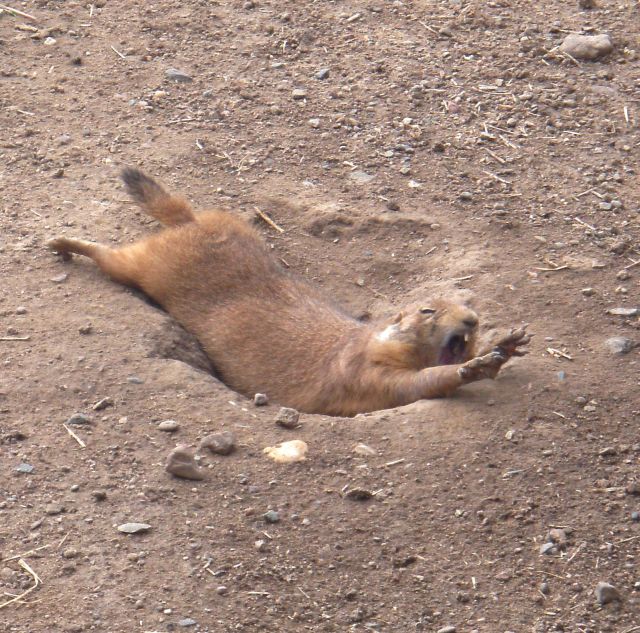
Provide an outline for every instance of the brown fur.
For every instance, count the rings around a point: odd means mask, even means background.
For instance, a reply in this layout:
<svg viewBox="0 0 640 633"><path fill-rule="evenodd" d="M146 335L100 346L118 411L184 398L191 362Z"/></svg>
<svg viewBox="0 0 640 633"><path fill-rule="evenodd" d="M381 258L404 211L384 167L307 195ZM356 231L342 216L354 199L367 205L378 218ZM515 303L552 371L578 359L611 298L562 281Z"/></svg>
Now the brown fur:
<svg viewBox="0 0 640 633"><path fill-rule="evenodd" d="M474 359L478 318L466 305L442 299L408 309L387 322L365 324L350 317L310 285L281 268L257 234L247 223L227 212L211 211L195 215L186 201L168 194L160 184L138 171L127 168L122 175L130 194L151 214L168 227L132 245L114 249L98 244L61 237L50 242L49 247L66 257L73 252L90 257L114 280L143 290L197 337L221 377L230 387L250 397L257 392L267 393L272 400L308 412L349 416L362 412L403 405L419 399L448 395L462 384L494 375L510 356L522 354L517 348L529 342L525 331L504 339L492 353ZM454 364L440 364L452 335L468 342L445 360Z"/></svg>

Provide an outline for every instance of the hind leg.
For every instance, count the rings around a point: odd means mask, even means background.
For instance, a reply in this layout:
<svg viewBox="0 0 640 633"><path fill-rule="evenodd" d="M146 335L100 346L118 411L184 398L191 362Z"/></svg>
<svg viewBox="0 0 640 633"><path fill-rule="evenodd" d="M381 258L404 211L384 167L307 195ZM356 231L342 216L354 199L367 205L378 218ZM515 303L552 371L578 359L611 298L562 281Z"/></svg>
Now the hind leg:
<svg viewBox="0 0 640 633"><path fill-rule="evenodd" d="M137 249L135 245L119 249L113 249L100 244L81 240L59 237L46 242L49 248L61 255L62 259L66 261L71 259L72 254L79 254L90 258L95 261L99 268L117 282L131 286L139 286L139 268L138 264L139 258L135 256Z"/></svg>

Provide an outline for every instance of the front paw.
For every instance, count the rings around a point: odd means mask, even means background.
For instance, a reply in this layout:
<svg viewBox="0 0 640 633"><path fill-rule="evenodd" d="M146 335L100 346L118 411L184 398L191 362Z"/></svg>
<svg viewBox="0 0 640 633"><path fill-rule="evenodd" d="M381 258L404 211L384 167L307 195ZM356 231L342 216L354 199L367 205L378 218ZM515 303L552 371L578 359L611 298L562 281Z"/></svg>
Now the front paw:
<svg viewBox="0 0 640 633"><path fill-rule="evenodd" d="M497 352L507 357L507 359L513 357L524 356L527 352L527 350L521 348L529 343L532 337L532 335L526 332L527 325L525 325L512 331L501 339L497 341L492 351Z"/></svg>
<svg viewBox="0 0 640 633"><path fill-rule="evenodd" d="M487 354L469 360L458 368L458 374L464 383L470 383L487 378L492 379L497 375L502 365L510 358L504 353L497 348L495 350Z"/></svg>

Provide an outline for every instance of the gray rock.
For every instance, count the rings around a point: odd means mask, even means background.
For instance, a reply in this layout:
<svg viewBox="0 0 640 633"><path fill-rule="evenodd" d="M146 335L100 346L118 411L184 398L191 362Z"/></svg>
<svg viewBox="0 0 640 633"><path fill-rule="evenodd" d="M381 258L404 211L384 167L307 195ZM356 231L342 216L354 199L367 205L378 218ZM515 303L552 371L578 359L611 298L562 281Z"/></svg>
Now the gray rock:
<svg viewBox="0 0 640 633"><path fill-rule="evenodd" d="M204 476L197 466L192 452L185 446L182 445L177 447L168 455L165 467L165 471L174 476L180 478L192 480L202 480Z"/></svg>
<svg viewBox="0 0 640 633"><path fill-rule="evenodd" d="M372 181L375 177L374 175L361 171L353 171L349 174L349 178L358 184L366 184Z"/></svg>
<svg viewBox="0 0 640 633"><path fill-rule="evenodd" d="M456 633L457 629L455 625L449 625L438 629L437 633Z"/></svg>
<svg viewBox="0 0 640 633"><path fill-rule="evenodd" d="M229 431L223 431L223 432L207 436L200 442L199 449L206 448L213 453L221 455L227 455L234 451L236 444L236 439L233 433Z"/></svg>
<svg viewBox="0 0 640 633"><path fill-rule="evenodd" d="M163 420L158 425L158 429L163 432L172 433L177 431L180 427L179 423L174 420Z"/></svg>
<svg viewBox="0 0 640 633"><path fill-rule="evenodd" d="M71 425L86 425L91 423L92 419L88 416L84 414L80 413L74 413L71 417L67 419L66 424Z"/></svg>
<svg viewBox="0 0 640 633"><path fill-rule="evenodd" d="M273 510L268 510L263 516L264 520L268 523L273 524L280 522L280 516L278 512Z"/></svg>
<svg viewBox="0 0 640 633"><path fill-rule="evenodd" d="M118 531L128 534L133 534L146 532L151 529L151 525L145 523L131 522L122 524L117 527Z"/></svg>
<svg viewBox="0 0 640 633"><path fill-rule="evenodd" d="M613 50L613 45L609 36L605 34L595 35L583 35L571 33L565 38L560 47L560 50L570 55L578 60L587 61L593 61L605 56Z"/></svg>
<svg viewBox="0 0 640 633"><path fill-rule="evenodd" d="M619 336L609 337L605 342L605 347L613 354L620 355L625 354L629 352L634 348L635 344L631 339L625 337Z"/></svg>
<svg viewBox="0 0 640 633"><path fill-rule="evenodd" d="M262 393L256 393L254 396L254 405L257 406L264 406L268 405L269 401L267 395Z"/></svg>
<svg viewBox="0 0 640 633"><path fill-rule="evenodd" d="M299 425L299 419L300 415L298 411L294 409L286 407L282 407L279 412L276 418L276 424L284 428L291 429L297 428Z"/></svg>
<svg viewBox="0 0 640 633"><path fill-rule="evenodd" d="M459 197L461 201L472 201L473 199L473 195L471 192L465 191L461 193L460 193Z"/></svg>
<svg viewBox="0 0 640 633"><path fill-rule="evenodd" d="M315 77L319 80L323 80L329 77L330 71L328 68L322 68L316 73Z"/></svg>
<svg viewBox="0 0 640 633"><path fill-rule="evenodd" d="M52 503L45 507L45 513L52 516L64 513L65 512L65 508L62 504Z"/></svg>
<svg viewBox="0 0 640 633"><path fill-rule="evenodd" d="M546 542L548 543L544 543L540 548L539 551L541 555L549 555L555 552L556 550L556 546L554 543Z"/></svg>
<svg viewBox="0 0 640 633"><path fill-rule="evenodd" d="M188 627L195 626L197 623L194 619L190 618L184 618L178 621L178 626L183 627Z"/></svg>
<svg viewBox="0 0 640 633"><path fill-rule="evenodd" d="M598 602L602 605L608 604L608 603L621 600L621 597L617 589L612 585L608 583L600 581L597 585L595 591L595 595Z"/></svg>
<svg viewBox="0 0 640 633"><path fill-rule="evenodd" d="M292 96L294 100L302 100L306 98L307 96L307 91L301 88L297 88L292 91Z"/></svg>
<svg viewBox="0 0 640 633"><path fill-rule="evenodd" d="M168 80L174 81L178 83L187 83L193 81L192 77L180 70L174 68L170 68L165 71L165 75Z"/></svg>
<svg viewBox="0 0 640 633"><path fill-rule="evenodd" d="M24 474L29 474L33 472L34 470L34 466L30 464L26 463L21 463L15 468L16 472Z"/></svg>

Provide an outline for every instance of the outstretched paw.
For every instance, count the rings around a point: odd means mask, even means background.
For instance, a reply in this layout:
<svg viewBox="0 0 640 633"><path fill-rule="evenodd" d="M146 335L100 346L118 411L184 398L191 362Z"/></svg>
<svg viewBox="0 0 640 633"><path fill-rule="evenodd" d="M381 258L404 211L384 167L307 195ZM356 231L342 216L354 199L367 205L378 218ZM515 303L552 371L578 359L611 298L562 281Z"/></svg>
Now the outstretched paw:
<svg viewBox="0 0 640 633"><path fill-rule="evenodd" d="M508 335L497 341L492 351L501 353L507 357L507 359L516 356L523 356L528 352L520 347L527 345L533 336L526 331L527 325L523 325L522 327L512 330Z"/></svg>
<svg viewBox="0 0 640 633"><path fill-rule="evenodd" d="M465 383L473 382L487 378L494 379L502 366L510 358L497 349L489 353L472 359L463 364L458 370L459 375Z"/></svg>

